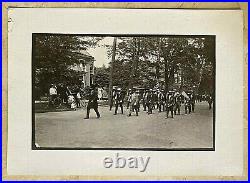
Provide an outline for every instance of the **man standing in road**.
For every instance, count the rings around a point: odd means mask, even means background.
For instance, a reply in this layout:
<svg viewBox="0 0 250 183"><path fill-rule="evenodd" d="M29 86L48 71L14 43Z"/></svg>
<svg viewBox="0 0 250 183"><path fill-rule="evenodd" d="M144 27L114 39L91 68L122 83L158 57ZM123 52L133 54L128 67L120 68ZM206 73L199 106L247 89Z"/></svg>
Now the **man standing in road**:
<svg viewBox="0 0 250 183"><path fill-rule="evenodd" d="M185 114L187 114L187 110L189 115L191 112L191 102L190 98L185 98Z"/></svg>
<svg viewBox="0 0 250 183"><path fill-rule="evenodd" d="M132 99L130 107L129 114L128 116L131 116L131 114L134 110L136 112L136 116L138 116L139 108L139 99L140 101L139 96L139 90L135 91L137 92L133 91L132 94L131 100Z"/></svg>
<svg viewBox="0 0 250 183"><path fill-rule="evenodd" d="M175 107L174 112L175 116L177 113L176 113L177 111L179 116L180 114L181 100L181 97L179 93L177 93L175 97Z"/></svg>
<svg viewBox="0 0 250 183"><path fill-rule="evenodd" d="M150 89L147 95L146 100L146 105L148 109L148 113L147 111L148 114L152 114L152 106L153 100L152 89Z"/></svg>
<svg viewBox="0 0 250 183"><path fill-rule="evenodd" d="M124 102L123 96L121 90L121 88L118 88L115 93L114 95L115 107L115 114L113 115L117 115L118 106L120 106L122 115L123 113L123 100Z"/></svg>
<svg viewBox="0 0 250 183"><path fill-rule="evenodd" d="M167 97L167 102L166 103L167 107L166 112L166 118L168 118L169 114L170 111L171 113L171 118L173 118L173 114L174 100L174 96L171 94L170 93Z"/></svg>
<svg viewBox="0 0 250 183"><path fill-rule="evenodd" d="M94 87L89 88L91 89L88 103L87 108L87 114L85 118L83 119L89 119L89 117L90 109L94 109L96 113L98 119L99 117L100 119L100 114L98 110L98 102L97 104L98 97L97 92L96 92Z"/></svg>
<svg viewBox="0 0 250 183"><path fill-rule="evenodd" d="M194 112L195 106L195 99L194 94L191 94L190 100L191 104L191 111Z"/></svg>

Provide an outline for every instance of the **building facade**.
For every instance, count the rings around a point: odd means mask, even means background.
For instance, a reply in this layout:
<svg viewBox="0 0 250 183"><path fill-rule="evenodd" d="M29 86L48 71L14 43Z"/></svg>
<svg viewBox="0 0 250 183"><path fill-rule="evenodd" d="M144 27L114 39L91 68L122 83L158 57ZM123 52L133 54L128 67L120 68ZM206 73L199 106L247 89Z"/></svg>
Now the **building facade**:
<svg viewBox="0 0 250 183"><path fill-rule="evenodd" d="M75 64L70 68L78 72L78 78L81 83L83 87L87 87L92 85L94 82L94 61L95 61L94 57L89 54L86 50L82 50L75 52L78 54L79 58L79 63Z"/></svg>

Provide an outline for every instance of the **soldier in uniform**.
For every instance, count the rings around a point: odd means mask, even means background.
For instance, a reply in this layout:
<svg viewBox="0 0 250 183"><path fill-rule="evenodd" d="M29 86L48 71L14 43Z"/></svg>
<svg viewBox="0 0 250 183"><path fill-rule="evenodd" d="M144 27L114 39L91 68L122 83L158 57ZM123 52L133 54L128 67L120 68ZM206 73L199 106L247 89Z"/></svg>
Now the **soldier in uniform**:
<svg viewBox="0 0 250 183"><path fill-rule="evenodd" d="M132 98L130 106L129 115L127 116L131 116L131 113L135 111L136 112L136 116L138 116L139 109L139 105L140 97L139 90L135 91L137 92L133 91L131 97L131 100Z"/></svg>
<svg viewBox="0 0 250 183"><path fill-rule="evenodd" d="M177 93L175 97L175 107L174 112L175 116L177 111L179 116L180 114L181 100L181 97L179 93Z"/></svg>
<svg viewBox="0 0 250 183"><path fill-rule="evenodd" d="M193 94L191 94L190 97L191 107L191 111L194 112L195 106L195 98Z"/></svg>
<svg viewBox="0 0 250 183"><path fill-rule="evenodd" d="M174 102L174 98L173 94L168 94L167 99L166 106L167 104L166 109L166 118L168 118L169 114L169 110L171 113L171 118L173 118L173 112Z"/></svg>
<svg viewBox="0 0 250 183"><path fill-rule="evenodd" d="M165 111L164 110L165 100L164 91L162 90L163 91L159 91L158 96L158 100L159 112Z"/></svg>
<svg viewBox="0 0 250 183"><path fill-rule="evenodd" d="M132 93L130 88L127 95L127 108L128 110L131 102L131 99Z"/></svg>
<svg viewBox="0 0 250 183"><path fill-rule="evenodd" d="M110 112L112 109L114 101L114 97L117 89L117 85L116 87L113 87L112 92L111 100L110 107Z"/></svg>
<svg viewBox="0 0 250 183"><path fill-rule="evenodd" d="M156 109L156 107L155 107L157 104L158 99L157 98L157 91L155 90L153 90L152 94L153 98L152 103L152 109Z"/></svg>
<svg viewBox="0 0 250 183"><path fill-rule="evenodd" d="M85 118L83 119L89 119L89 117L90 109L94 109L96 113L98 119L99 117L100 119L100 114L98 110L98 102L97 104L98 97L97 92L96 92L94 87L92 87L90 93L88 102L87 107L87 114Z"/></svg>
<svg viewBox="0 0 250 183"><path fill-rule="evenodd" d="M146 99L146 103L148 110L148 114L152 114L153 97L152 90L152 89L150 89L148 94L147 95Z"/></svg>
<svg viewBox="0 0 250 183"><path fill-rule="evenodd" d="M148 94L148 91L146 90L144 90L142 97L142 102L144 111L146 111L146 107L147 107L146 103L146 99Z"/></svg>
<svg viewBox="0 0 250 183"><path fill-rule="evenodd" d="M187 114L187 110L190 115L191 111L191 102L190 98L185 98L185 105L184 103L185 107L185 114Z"/></svg>
<svg viewBox="0 0 250 183"><path fill-rule="evenodd" d="M115 109L115 114L113 115L117 115L118 106L120 106L122 115L123 113L123 100L124 102L123 98L124 100L121 90L121 88L118 88L115 93L114 95Z"/></svg>

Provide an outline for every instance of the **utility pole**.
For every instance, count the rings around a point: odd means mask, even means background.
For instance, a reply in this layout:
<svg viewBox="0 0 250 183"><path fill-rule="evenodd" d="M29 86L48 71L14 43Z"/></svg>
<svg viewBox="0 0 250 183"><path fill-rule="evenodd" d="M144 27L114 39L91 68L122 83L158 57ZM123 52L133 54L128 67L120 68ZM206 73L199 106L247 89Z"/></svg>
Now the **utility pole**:
<svg viewBox="0 0 250 183"><path fill-rule="evenodd" d="M161 38L158 38L158 52L156 66L156 73L157 83L160 83L160 65L161 51Z"/></svg>
<svg viewBox="0 0 250 183"><path fill-rule="evenodd" d="M165 66L164 70L165 76L164 74L165 78L165 84L164 82L165 86L164 88L165 92L168 92L168 85L169 81L168 72L168 61L165 57L164 61L165 60L164 68Z"/></svg>
<svg viewBox="0 0 250 183"><path fill-rule="evenodd" d="M109 86L109 92L108 94L109 106L112 106L113 88L113 67L115 59L116 53L116 47L117 41L117 37L114 37L113 43L112 54L112 58L110 67L110 71Z"/></svg>
<svg viewBox="0 0 250 183"><path fill-rule="evenodd" d="M136 38L133 38L134 48L133 49L132 64L132 69L129 81L128 89L132 89L133 87L133 81L135 69L135 62L136 56L137 52L136 54L136 49L137 45Z"/></svg>

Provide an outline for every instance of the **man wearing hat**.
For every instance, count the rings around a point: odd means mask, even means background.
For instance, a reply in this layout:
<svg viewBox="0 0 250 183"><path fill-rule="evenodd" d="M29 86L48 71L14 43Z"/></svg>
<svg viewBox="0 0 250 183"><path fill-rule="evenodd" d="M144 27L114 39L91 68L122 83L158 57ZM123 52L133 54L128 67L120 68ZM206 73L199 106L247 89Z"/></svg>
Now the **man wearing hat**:
<svg viewBox="0 0 250 183"><path fill-rule="evenodd" d="M152 114L152 108L153 100L153 96L152 89L150 89L146 99L146 103L148 110L148 114Z"/></svg>
<svg viewBox="0 0 250 183"><path fill-rule="evenodd" d="M146 106L147 99L148 91L149 90L144 90L142 97L142 102L144 111L146 111L147 104Z"/></svg>
<svg viewBox="0 0 250 183"><path fill-rule="evenodd" d="M118 106L120 106L122 115L123 113L123 96L121 90L121 88L118 88L115 93L114 95L115 107L115 114L113 115L117 115Z"/></svg>
<svg viewBox="0 0 250 183"><path fill-rule="evenodd" d="M185 114L187 114L187 111L189 115L191 112L191 103L190 96L189 98L185 98L185 105L184 103L185 107Z"/></svg>
<svg viewBox="0 0 250 183"><path fill-rule="evenodd" d="M177 111L179 116L180 114L181 101L181 97L179 93L177 92L175 95L175 99L174 97L175 103L174 112L175 116Z"/></svg>
<svg viewBox="0 0 250 183"><path fill-rule="evenodd" d="M168 118L169 114L169 110L171 113L171 118L173 118L173 113L174 101L174 97L172 93L169 93L167 96L167 101L166 106L167 104L166 109L166 118Z"/></svg>
<svg viewBox="0 0 250 183"><path fill-rule="evenodd" d="M162 90L160 91L159 91L158 95L159 105L158 103L159 107L159 112L160 112L164 111L165 99L164 95L164 91Z"/></svg>
<svg viewBox="0 0 250 183"><path fill-rule="evenodd" d="M96 91L94 86L93 86L89 89L91 90L90 92L89 99L87 107L87 114L85 118L83 119L89 119L90 109L94 109L96 113L98 119L99 117L100 119L100 114L98 110L98 104L97 102L98 98L97 91Z"/></svg>
<svg viewBox="0 0 250 183"><path fill-rule="evenodd" d="M132 98L132 90L130 88L127 95L127 109L129 109L130 104L132 100L131 96Z"/></svg>
<svg viewBox="0 0 250 183"><path fill-rule="evenodd" d="M190 99L191 104L191 108L192 112L194 112L195 106L195 98L193 94L191 94Z"/></svg>
<svg viewBox="0 0 250 183"><path fill-rule="evenodd" d="M139 99L140 101L139 96L140 94L138 93L140 93L138 89L136 92L133 91L131 99L132 99L130 107L129 114L128 116L131 116L131 114L134 110L136 112L136 116L138 116L139 108Z"/></svg>

